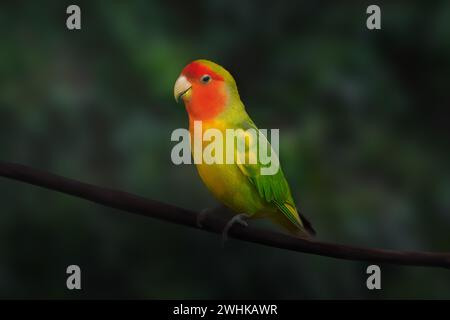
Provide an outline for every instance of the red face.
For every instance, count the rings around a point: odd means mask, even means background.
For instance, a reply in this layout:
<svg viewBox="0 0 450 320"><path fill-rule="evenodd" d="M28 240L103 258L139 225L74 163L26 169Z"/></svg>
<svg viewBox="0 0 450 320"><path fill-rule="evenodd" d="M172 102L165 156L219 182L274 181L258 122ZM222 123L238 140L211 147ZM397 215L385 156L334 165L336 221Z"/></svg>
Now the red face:
<svg viewBox="0 0 450 320"><path fill-rule="evenodd" d="M199 62L193 62L185 67L182 72L175 85L175 92L176 98L180 97L184 100L187 111L192 120L209 120L215 118L224 108L226 104L226 91L224 78L220 75L214 72L207 66Z"/></svg>

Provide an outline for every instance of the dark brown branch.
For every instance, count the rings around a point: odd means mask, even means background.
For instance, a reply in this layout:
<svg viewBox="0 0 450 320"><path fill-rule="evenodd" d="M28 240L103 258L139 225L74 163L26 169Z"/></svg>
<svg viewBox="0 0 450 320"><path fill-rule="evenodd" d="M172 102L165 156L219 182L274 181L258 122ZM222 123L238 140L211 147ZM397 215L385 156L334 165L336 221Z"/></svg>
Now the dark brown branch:
<svg viewBox="0 0 450 320"><path fill-rule="evenodd" d="M196 221L198 213L171 205L143 198L129 193L100 187L37 170L22 165L0 162L0 176L68 194L110 207L125 211L163 220L182 225L197 228ZM450 253L414 252L374 249L350 246L314 241L309 241L296 238L283 234L256 228L251 226L245 227L238 225L234 225L228 234L235 238L265 245L300 252L341 259L379 263L386 263L402 265L440 267L450 269ZM226 222L225 218L215 215L208 215L203 222L203 230L215 233L221 233Z"/></svg>

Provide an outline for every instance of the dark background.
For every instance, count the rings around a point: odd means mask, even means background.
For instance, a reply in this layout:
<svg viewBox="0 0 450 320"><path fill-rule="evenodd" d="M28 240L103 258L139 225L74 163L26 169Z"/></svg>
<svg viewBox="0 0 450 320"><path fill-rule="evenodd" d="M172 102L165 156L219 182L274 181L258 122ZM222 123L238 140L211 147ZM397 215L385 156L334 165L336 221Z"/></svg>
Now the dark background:
<svg viewBox="0 0 450 320"><path fill-rule="evenodd" d="M450 203L449 140L450 2L376 1L382 10L382 30L370 31L366 28L368 2L271 1L188 1L24 1L0 4L0 160L21 163L94 184L117 188L183 207L199 210L217 205L191 166L174 166L170 159L170 134L176 128L188 126L185 109L173 101L173 85L182 68L193 59L206 58L225 66L235 77L248 112L260 128L280 128L280 159L296 200L315 225L320 240L365 246L412 250L450 251ZM375 292L366 289L366 264L301 254L232 240L222 250L219 236L105 208L89 202L0 178L0 298L238 298L450 298L450 272L439 269L382 265L382 290ZM82 270L82 292L75 292L65 289L67 265L78 264ZM67 5L79 4L82 11L82 31L70 31L65 28Z"/></svg>

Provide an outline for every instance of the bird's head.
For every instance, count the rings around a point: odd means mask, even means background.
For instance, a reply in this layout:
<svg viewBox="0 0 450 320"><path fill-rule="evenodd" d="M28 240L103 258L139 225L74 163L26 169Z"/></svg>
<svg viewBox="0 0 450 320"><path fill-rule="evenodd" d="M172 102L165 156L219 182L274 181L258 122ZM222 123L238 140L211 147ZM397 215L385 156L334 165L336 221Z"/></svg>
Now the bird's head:
<svg viewBox="0 0 450 320"><path fill-rule="evenodd" d="M208 120L214 118L226 109L232 99L238 95L237 89L235 81L229 72L219 65L207 60L197 60L187 65L182 71L175 83L174 90L174 97L177 102L181 99L184 101L187 111L190 117L195 120Z"/></svg>

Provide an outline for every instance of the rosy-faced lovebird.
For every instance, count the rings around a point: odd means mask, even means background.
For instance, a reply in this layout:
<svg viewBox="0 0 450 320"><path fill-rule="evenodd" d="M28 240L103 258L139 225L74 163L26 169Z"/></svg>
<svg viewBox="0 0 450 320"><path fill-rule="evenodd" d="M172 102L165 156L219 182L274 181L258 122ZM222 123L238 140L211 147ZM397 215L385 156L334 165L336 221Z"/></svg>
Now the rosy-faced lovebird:
<svg viewBox="0 0 450 320"><path fill-rule="evenodd" d="M196 167L203 182L217 199L237 214L227 225L225 233L234 222L246 224L244 218L269 218L276 224L281 226L291 234L303 238L308 238L315 233L311 225L298 211L295 204L288 184L280 167L275 174L267 175L261 174L261 164L240 161L245 163L226 163L224 159L223 163L197 163ZM176 101L183 99L189 118L189 128L192 140L195 122L201 121L203 131L210 129L217 129L226 137L226 129L259 130L247 113L239 95L236 83L230 73L221 66L208 60L196 60L185 67L176 81L174 88L174 94ZM225 156L226 150L225 143L223 152ZM246 148L246 153L250 149Z"/></svg>

